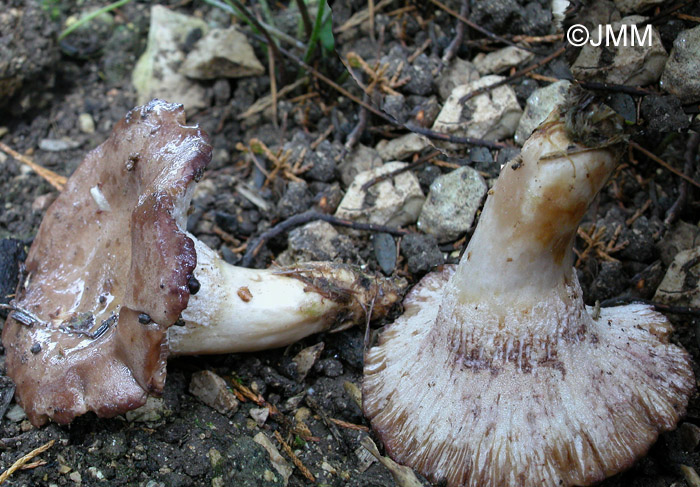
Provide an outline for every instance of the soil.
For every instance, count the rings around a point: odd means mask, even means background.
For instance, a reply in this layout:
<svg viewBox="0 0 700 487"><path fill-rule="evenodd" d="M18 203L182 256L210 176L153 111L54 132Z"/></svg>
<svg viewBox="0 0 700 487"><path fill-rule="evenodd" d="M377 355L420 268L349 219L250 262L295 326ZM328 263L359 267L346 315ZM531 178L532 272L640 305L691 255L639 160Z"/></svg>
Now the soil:
<svg viewBox="0 0 700 487"><path fill-rule="evenodd" d="M251 439L259 432L281 431L290 441L299 459L315 476L317 485L370 487L397 485L384 465L369 462L360 442L369 427L347 384L361 385L363 330L356 329L310 337L285 349L248 354L171 359L163 400L146 422L123 417L102 420L90 413L63 427L52 424L37 430L20 416L0 421L0 470L6 470L17 458L55 438L56 444L39 457L47 463L12 474L6 485L262 486L284 485L267 452ZM240 120L236 116L270 91L270 79L266 76L202 82L211 95L211 107L187 117L210 133L215 155L195 199L188 229L235 265L243 256L236 247L279 222L314 205L332 213L346 187L338 162L360 113L358 106L314 78L279 103L276 128L271 110ZM0 141L65 177L70 175L88 150L99 145L137 100L129 75L147 40L150 3L130 2L113 13L113 25L94 24L58 43L56 36L66 18L98 5L43 1L0 0L0 33L13 27L12 50L0 55L0 69L5 55L26 59L25 71L7 71L21 81L0 92ZM679 228L690 229L691 246L698 233L699 193L690 185L688 202L670 227L663 220L679 194L681 179L638 152L630 152L585 218L583 229L595 223L606 228L605 242L614 238L614 228L622 228L616 242L628 242L605 256L589 252L576 266L587 302L627 296L650 299L675 254L684 247L669 244ZM340 53L356 52L371 65L385 55L391 63L426 46L411 67L411 81L396 88L402 94L373 101L405 121L434 117L437 89L430 74L455 34L454 19L428 2L395 1L375 17L374 35L369 36L367 22L335 37ZM57 191L28 168L0 151L0 238L2 258L0 265L1 290L13 289L15 270ZM679 430L665 434L631 469L601 483L605 486L686 486L683 465L700 471L700 398L695 394ZM462 244L439 247L434 237L412 236L395 256L385 235L372 240L367 232L346 232L335 239L336 259L403 276L414 283L442 258L455 261ZM694 109L670 96L632 96L632 101L654 124L640 120L633 139L682 172L689 133L678 122L680 112ZM259 423L250 415L259 405L246 400L230 418L214 410L187 392L193 372L210 369L229 381L244 384L280 411ZM264 177L237 146L256 137L274 150L320 140L313 170L299 174L303 184L279 176L263 187ZM547 1L496 2L503 8L491 11L482 1L472 20L500 35L542 35L551 32ZM467 156L445 159L455 165L469 164L493 178L500 164L517 154L517 149L491 150L477 147ZM668 315L676 327L673 339L693 354L696 376L699 370L698 315ZM406 132L371 116L358 141L369 147ZM363 94L335 56L316 57L314 64L354 94ZM204 2L165 1L170 8L227 25L232 20ZM324 350L306 377L298 378L290 359L302 349L323 342ZM671 16L658 23L667 52L679 31L695 26L694 21ZM266 267L291 245L286 234L273 240L254 260L254 267ZM336 27L364 6L364 1L331 1ZM513 82L522 107L530 92L547 82L525 77ZM416 170L423 189L450 168L427 165ZM12 382L0 376L0 406L13 412ZM265 211L237 190L239 182L248 182L268 205ZM535 71L540 75L560 77L569 70L565 61L558 60ZM456 54L466 60L496 44L464 43ZM312 241L295 242L305 257L326 255ZM277 20L295 34L296 22L281 8ZM662 125L654 114L667 112L674 106L672 128ZM66 139L69 148L58 151L44 150L48 142ZM293 486L309 484L297 467L288 482ZM94 132L80 128L79 117L88 113L94 122ZM287 434L294 421L302 421L309 429L303 434ZM328 417L359 425L359 429L330 425ZM293 81L298 66L287 60L287 76ZM557 45L542 42L537 48L552 53ZM691 5L683 13L700 16L700 7ZM257 42L258 59L267 60L266 50ZM576 239L579 253L587 249L585 239ZM700 181L697 160L690 176ZM460 1L446 4L459 11ZM662 95L657 85L648 88Z"/></svg>

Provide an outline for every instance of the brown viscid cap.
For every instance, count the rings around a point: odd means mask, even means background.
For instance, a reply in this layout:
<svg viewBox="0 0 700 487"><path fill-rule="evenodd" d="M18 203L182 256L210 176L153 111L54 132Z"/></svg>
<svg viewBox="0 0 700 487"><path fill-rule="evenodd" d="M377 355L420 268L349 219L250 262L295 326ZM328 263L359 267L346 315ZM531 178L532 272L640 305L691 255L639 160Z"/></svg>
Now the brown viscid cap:
<svg viewBox="0 0 700 487"><path fill-rule="evenodd" d="M212 157L206 134L196 126L186 126L183 106L154 100L129 112L115 127L109 139L89 153L68 181L65 189L47 211L26 260L26 267L13 303L16 310L7 318L2 337L6 352L7 374L15 381L17 400L36 427L50 419L63 424L90 410L107 418L141 406L149 394L161 394L165 379L167 353L166 332L187 305L197 260L193 242L183 229L193 185Z"/></svg>

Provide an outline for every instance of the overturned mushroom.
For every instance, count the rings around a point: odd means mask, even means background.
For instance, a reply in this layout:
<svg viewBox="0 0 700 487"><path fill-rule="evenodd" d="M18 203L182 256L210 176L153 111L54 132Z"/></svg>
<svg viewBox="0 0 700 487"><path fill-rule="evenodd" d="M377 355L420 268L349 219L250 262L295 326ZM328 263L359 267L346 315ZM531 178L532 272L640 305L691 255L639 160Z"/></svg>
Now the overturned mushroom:
<svg viewBox="0 0 700 487"><path fill-rule="evenodd" d="M404 299L405 313L381 334L378 345L367 352L363 390L364 410L391 456L436 481L446 479L446 486L513 487L589 485L631 466L649 448L661 431L672 429L683 414L695 383L688 353L668 341L671 328L665 317L642 304L603 309L597 314L583 305L581 289L572 267L572 245L579 220L612 171L623 147L618 121L609 108L578 99L578 103L551 114L524 146L521 156L505 165L486 203L477 228L459 265L429 275Z"/></svg>
<svg viewBox="0 0 700 487"><path fill-rule="evenodd" d="M182 318L185 322L171 339L175 353L211 353L252 350L285 345L314 332L346 326L362 319L371 305L376 316L385 312L397 298L397 286L390 280L369 278L347 266L319 263L287 269L257 271L232 267L184 230L192 189L212 155L206 136L197 126L186 126L183 107L156 100L133 110L117 124L109 139L86 156L45 216L27 257L25 271L3 331L7 373L16 383L17 400L37 427L50 419L64 424L89 410L107 418L142 405L148 395L162 392L166 373L165 364L170 351L167 336L168 329Z"/></svg>

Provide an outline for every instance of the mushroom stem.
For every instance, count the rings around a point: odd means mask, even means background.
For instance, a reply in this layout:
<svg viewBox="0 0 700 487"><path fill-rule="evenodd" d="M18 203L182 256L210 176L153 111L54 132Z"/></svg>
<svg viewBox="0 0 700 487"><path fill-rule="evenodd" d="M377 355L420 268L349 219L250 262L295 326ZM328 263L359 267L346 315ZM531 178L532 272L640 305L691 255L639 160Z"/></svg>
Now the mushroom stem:
<svg viewBox="0 0 700 487"><path fill-rule="evenodd" d="M543 123L519 156L504 166L486 202L478 225L450 284L461 303L491 301L496 308L507 309L516 306L528 306L553 292L560 294L573 280L573 243L578 225L586 210L604 184L615 167L623 145L619 137L613 137L598 147L573 146L573 131L586 129L571 125L556 113ZM607 129L615 133L621 130L612 117L613 112L609 108L606 112L613 125Z"/></svg>
<svg viewBox="0 0 700 487"><path fill-rule="evenodd" d="M220 259L216 253L194 238L198 261L194 274L200 284L200 292L191 296L187 308L181 313L186 325L171 327L168 334L171 355L211 354L254 351L285 346L312 334L327 330L338 331L353 325L370 313L377 316L385 312L399 299L398 288L393 281L372 279L347 265L320 262L285 268L258 270L233 266Z"/></svg>

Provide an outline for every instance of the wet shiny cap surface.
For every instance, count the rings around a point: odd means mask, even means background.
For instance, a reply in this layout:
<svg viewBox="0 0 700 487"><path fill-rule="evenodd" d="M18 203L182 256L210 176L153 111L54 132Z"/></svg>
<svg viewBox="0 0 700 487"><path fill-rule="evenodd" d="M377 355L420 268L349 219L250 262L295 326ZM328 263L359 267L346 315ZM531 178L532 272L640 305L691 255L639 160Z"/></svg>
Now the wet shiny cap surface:
<svg viewBox="0 0 700 487"><path fill-rule="evenodd" d="M26 266L13 303L16 309L5 322L2 338L6 351L7 375L15 381L17 400L36 427L50 419L63 424L90 410L106 418L142 406L148 394L160 394L164 385L167 354L166 332L187 305L191 290L190 282L197 261L193 241L182 231L192 187L212 157L206 134L195 126L186 126L183 106L154 100L129 112L114 128L110 138L88 154L44 217L26 261Z"/></svg>

